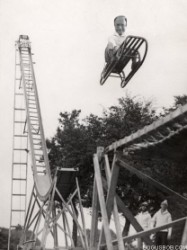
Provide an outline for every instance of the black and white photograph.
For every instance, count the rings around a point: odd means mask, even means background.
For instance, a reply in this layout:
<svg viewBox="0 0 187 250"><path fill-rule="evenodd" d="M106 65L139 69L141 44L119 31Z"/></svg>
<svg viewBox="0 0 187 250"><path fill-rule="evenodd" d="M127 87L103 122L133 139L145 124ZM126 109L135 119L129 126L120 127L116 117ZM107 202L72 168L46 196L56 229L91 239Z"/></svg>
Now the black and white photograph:
<svg viewBox="0 0 187 250"><path fill-rule="evenodd" d="M187 250L187 0L30 0L0 0L0 164L0 250Z"/></svg>

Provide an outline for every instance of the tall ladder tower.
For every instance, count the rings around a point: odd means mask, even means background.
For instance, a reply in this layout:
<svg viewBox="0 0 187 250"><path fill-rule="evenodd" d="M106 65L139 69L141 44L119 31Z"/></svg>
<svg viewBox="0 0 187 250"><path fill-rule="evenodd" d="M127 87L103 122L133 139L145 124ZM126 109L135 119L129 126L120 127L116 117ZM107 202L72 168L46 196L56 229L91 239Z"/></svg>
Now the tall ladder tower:
<svg viewBox="0 0 187 250"><path fill-rule="evenodd" d="M15 69L14 92L14 98L13 121L13 131L12 154L12 163L11 186L11 200L10 221L8 243L8 249L10 249L10 245L11 235L12 230L19 226L23 227L25 219L26 214L27 196L27 184L28 162L28 151L29 153L28 144L28 136L27 125L26 110L24 98L24 92L22 82L22 76L20 66L19 52L16 43L15 60Z"/></svg>
<svg viewBox="0 0 187 250"><path fill-rule="evenodd" d="M16 57L18 54L18 59L16 59L15 99L14 104L14 130L13 149L12 172L12 185L11 206L10 225L8 245L8 250L10 250L11 236L12 228L19 224L22 230L18 247L25 250L47 249L48 245L56 250L67 249L76 247L76 240L73 239L73 228L72 224L77 226L76 235L80 237L81 245L83 249L88 249L88 243L80 192L78 181L75 172L78 171L74 168L70 169L63 168L59 165L54 175L51 175L46 145L43 127L40 107L33 65L29 36L21 35L16 43ZM31 165L33 177L34 185L32 190L27 208L26 209L27 193L27 165ZM24 198L23 206L15 207L14 197ZM16 211L18 215L24 218L14 223L13 219L16 215ZM15 184L16 180L19 184L20 189L15 194ZM78 221L78 210L76 209L75 200L79 205L80 215ZM17 166L21 175L15 175ZM16 127L17 125L21 126L19 131ZM20 143L16 142L16 139L19 139ZM61 240L64 235L64 241ZM26 185L23 187L23 182ZM18 156L15 155L19 152ZM22 167L25 167L23 171Z"/></svg>

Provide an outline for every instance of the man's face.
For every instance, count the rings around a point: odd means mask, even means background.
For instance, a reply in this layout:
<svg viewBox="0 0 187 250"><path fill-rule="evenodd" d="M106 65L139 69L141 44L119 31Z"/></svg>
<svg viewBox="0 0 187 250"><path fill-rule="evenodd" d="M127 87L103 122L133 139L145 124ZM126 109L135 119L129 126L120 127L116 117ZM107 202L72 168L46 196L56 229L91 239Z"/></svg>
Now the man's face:
<svg viewBox="0 0 187 250"><path fill-rule="evenodd" d="M146 207L145 205L142 205L142 211L145 212L147 208Z"/></svg>
<svg viewBox="0 0 187 250"><path fill-rule="evenodd" d="M115 27L116 32L120 35L122 35L125 31L127 24L124 18L122 17L118 17L115 21L114 25Z"/></svg>
<svg viewBox="0 0 187 250"><path fill-rule="evenodd" d="M163 204L161 204L161 210L164 211L167 209L167 205Z"/></svg>

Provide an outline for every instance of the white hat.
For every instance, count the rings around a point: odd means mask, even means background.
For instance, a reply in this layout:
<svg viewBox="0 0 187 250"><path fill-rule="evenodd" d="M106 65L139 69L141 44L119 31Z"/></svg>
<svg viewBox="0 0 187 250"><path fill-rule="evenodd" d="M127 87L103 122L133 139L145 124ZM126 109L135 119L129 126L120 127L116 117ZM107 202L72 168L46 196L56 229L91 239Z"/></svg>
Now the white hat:
<svg viewBox="0 0 187 250"><path fill-rule="evenodd" d="M165 200L161 202L161 205L164 205L168 206L168 204L167 200Z"/></svg>

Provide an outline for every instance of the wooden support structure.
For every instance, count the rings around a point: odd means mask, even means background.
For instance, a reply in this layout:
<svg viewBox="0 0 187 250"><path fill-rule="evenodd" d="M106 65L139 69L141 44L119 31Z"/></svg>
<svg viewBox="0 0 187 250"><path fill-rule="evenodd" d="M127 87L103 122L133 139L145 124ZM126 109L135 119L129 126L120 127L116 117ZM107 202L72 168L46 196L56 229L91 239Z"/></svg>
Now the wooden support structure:
<svg viewBox="0 0 187 250"><path fill-rule="evenodd" d="M101 176L99 162L98 157L95 153L94 157L93 162L94 160L95 179L97 188L98 196L100 204L101 214L102 212L102 218L104 230L106 241L107 249L109 250L113 250L112 241L111 235L109 227L109 221L108 219L106 206L104 198L104 193L103 189L102 180ZM100 249L99 245L98 248L99 249Z"/></svg>
<svg viewBox="0 0 187 250"><path fill-rule="evenodd" d="M65 248L75 248L75 244L73 240L72 231L73 229L69 222L67 218L67 212L77 225L79 235L80 235L82 247L86 250L88 250L88 242L86 232L84 215L82 207L79 185L76 179L76 188L72 194L67 201L64 200L56 186L57 181L57 177L54 177L53 188L49 199L45 202L39 201L35 189L33 189L29 205L24 228L24 232L21 239L19 246L23 248L24 250L28 250L32 247L34 249L38 247L43 247L41 248L46 249L47 240L50 234L53 240L54 244L54 249L61 249L58 237L60 233L64 233L64 240ZM81 220L79 222L73 206L72 205L72 200L76 195L79 201L79 205L81 216ZM27 232L31 229L32 233L28 239ZM55 200L55 195L59 195L61 202L59 200ZM37 242L38 238L40 241L40 246L37 246Z"/></svg>
<svg viewBox="0 0 187 250"><path fill-rule="evenodd" d="M124 246L122 238L122 232L120 224L119 215L117 205L116 198L115 196L113 201L114 203L113 214L116 230L117 237L119 244L118 243L119 249L120 250L124 250ZM104 166L105 164L105 172L107 180L108 187L109 185L110 187L111 175L110 166L108 156L106 155L104 155L105 162ZM116 155L114 155L113 160L112 167L113 169L116 159Z"/></svg>
<svg viewBox="0 0 187 250"><path fill-rule="evenodd" d="M91 224L90 241L90 249L95 249L97 244L97 236L98 224L98 220L99 204L98 195L96 183L96 179L94 179L93 191L92 200L92 219Z"/></svg>
<svg viewBox="0 0 187 250"><path fill-rule="evenodd" d="M111 170L109 162L107 155L104 155L104 164L106 176L107 180L101 176L101 173L98 156L96 153L93 160L94 164L95 173L94 184L92 210L93 213L92 218L92 223L90 241L90 247L91 249L95 248L100 249L106 239L107 248L111 249L111 236L109 227L110 223L111 214L113 214L117 237L118 245L120 250L124 250L124 244L123 242L119 219L119 215L118 208L123 214L131 223L138 232L143 231L143 228L139 224L130 211L124 204L120 198L115 191L116 189L120 166L116 164L116 156L114 155L113 161ZM98 244L96 241L97 230L98 210L100 208L102 216L102 227ZM147 245L151 245L152 241L147 236L143 238ZM107 195L106 200L104 198L104 189Z"/></svg>

